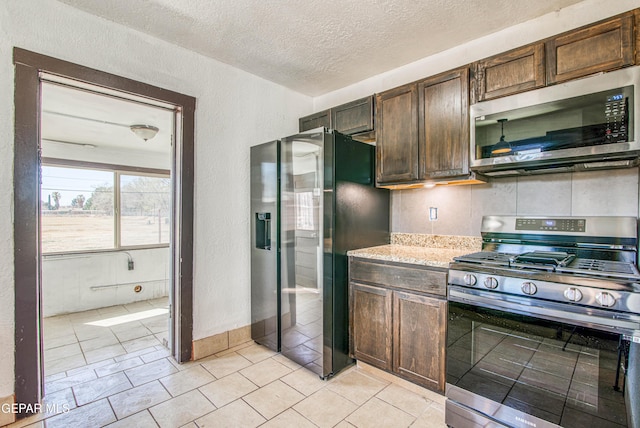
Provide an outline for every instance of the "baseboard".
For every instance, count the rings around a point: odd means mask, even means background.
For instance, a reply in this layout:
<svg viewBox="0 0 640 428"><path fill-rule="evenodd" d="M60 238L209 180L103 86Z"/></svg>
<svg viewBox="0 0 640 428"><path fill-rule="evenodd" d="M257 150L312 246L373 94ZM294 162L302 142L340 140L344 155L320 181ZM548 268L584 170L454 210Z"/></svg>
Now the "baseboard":
<svg viewBox="0 0 640 428"><path fill-rule="evenodd" d="M363 362L357 360L357 368L361 370L369 373L375 376L396 384L415 393L431 400L432 401L437 402L444 405L446 398L445 396L403 379L395 375Z"/></svg>
<svg viewBox="0 0 640 428"><path fill-rule="evenodd" d="M16 415L12 409L15 402L15 395L11 395L7 397L0 398L0 426L4 426L13 423L16 419L15 420Z"/></svg>
<svg viewBox="0 0 640 428"><path fill-rule="evenodd" d="M251 340L251 325L238 328L201 339L194 340L192 356L193 360L198 360L226 350Z"/></svg>

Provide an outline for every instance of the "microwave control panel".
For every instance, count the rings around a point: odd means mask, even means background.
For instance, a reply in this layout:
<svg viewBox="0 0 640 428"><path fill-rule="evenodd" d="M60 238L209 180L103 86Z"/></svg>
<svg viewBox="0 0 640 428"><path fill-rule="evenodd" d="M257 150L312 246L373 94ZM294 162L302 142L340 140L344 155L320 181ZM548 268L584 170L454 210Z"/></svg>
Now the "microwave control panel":
<svg viewBox="0 0 640 428"><path fill-rule="evenodd" d="M628 107L628 98L621 93L612 95L608 95L604 110L606 122L605 136L607 143L624 142L628 141L627 129Z"/></svg>

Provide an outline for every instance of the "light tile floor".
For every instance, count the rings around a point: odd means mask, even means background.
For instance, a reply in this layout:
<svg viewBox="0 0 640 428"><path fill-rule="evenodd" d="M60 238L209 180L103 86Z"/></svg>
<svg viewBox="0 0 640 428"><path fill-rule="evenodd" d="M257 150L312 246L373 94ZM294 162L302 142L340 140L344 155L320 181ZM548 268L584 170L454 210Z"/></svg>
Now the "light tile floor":
<svg viewBox="0 0 640 428"><path fill-rule="evenodd" d="M151 334L139 335L145 331L138 325L132 325L130 329L109 328L117 342L107 332L95 337L89 332L75 343L80 349L72 346L54 355L67 355L54 360L73 360L71 364L49 362L49 372L45 382L46 396L44 405L48 410L15 423L11 427L189 427L373 427L444 427L444 397L423 389L365 365L349 368L326 382L313 373L282 356L254 343L249 342L207 358L179 365L169 356L169 352L162 346L152 325L139 320ZM106 314L69 315L72 325L89 322ZM142 311L163 305L159 300L136 306ZM58 342L60 346L49 349L49 358L53 349L75 344L68 337ZM109 316L119 316L126 313L115 309ZM135 311L134 307L124 307L129 314ZM79 355L86 361L81 366Z"/></svg>

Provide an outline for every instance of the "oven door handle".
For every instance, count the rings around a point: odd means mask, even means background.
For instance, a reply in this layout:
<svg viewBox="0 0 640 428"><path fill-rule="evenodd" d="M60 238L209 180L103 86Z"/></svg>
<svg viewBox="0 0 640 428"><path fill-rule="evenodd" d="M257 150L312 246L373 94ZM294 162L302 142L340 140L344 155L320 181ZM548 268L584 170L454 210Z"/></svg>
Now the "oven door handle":
<svg viewBox="0 0 640 428"><path fill-rule="evenodd" d="M640 341L640 316L629 314L612 314L611 312L592 308L579 307L579 311L572 305L530 299L498 293L485 292L481 290L467 289L463 287L450 285L449 290L448 300L480 307L499 310L524 315L535 316L568 324L577 325L623 334L627 340Z"/></svg>

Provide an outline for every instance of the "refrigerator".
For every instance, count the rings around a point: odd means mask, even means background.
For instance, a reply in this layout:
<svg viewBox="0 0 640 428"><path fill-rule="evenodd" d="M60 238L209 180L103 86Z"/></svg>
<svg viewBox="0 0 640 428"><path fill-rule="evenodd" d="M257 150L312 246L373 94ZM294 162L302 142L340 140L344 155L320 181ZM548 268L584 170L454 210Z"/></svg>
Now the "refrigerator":
<svg viewBox="0 0 640 428"><path fill-rule="evenodd" d="M282 354L324 378L331 376L354 362L349 358L348 275L347 250L388 244L390 220L389 190L375 188L375 147L330 130L319 128L252 147L251 152L251 332L254 341Z"/></svg>

